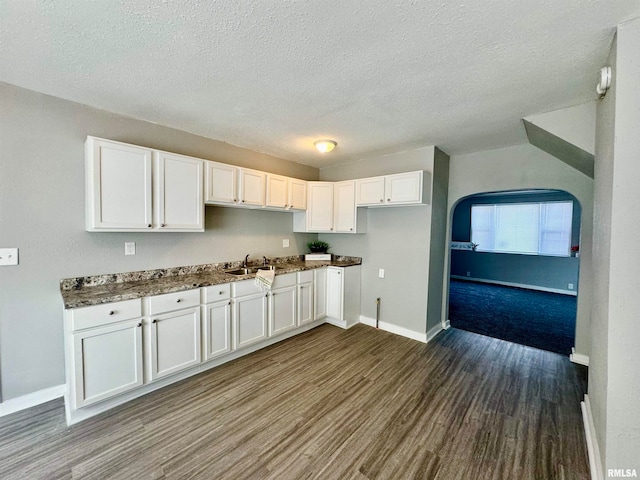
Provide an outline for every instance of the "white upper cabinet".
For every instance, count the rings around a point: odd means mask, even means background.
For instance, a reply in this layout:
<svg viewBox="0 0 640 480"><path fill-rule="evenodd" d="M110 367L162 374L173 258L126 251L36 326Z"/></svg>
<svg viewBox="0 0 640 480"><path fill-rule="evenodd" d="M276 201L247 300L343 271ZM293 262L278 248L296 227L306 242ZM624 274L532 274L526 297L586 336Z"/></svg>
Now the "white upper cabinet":
<svg viewBox="0 0 640 480"><path fill-rule="evenodd" d="M266 207L287 209L289 206L289 178L282 176L268 173L266 176L266 201L265 203Z"/></svg>
<svg viewBox="0 0 640 480"><path fill-rule="evenodd" d="M265 195L266 175L264 172L242 168L239 168L239 201L242 206L264 207L265 203Z"/></svg>
<svg viewBox="0 0 640 480"><path fill-rule="evenodd" d="M355 180L340 182L307 182L308 191L306 212L294 213L294 232L358 233L364 233L366 229L366 215L358 215L355 203Z"/></svg>
<svg viewBox="0 0 640 480"><path fill-rule="evenodd" d="M156 219L155 224L164 231L204 231L204 201L203 184L204 164L203 160L164 152L156 152L156 160L155 209Z"/></svg>
<svg viewBox="0 0 640 480"><path fill-rule="evenodd" d="M356 206L362 206L416 205L430 203L430 176L429 172L421 171L415 171L390 175L360 179L356 180Z"/></svg>
<svg viewBox="0 0 640 480"><path fill-rule="evenodd" d="M86 198L86 231L146 231L152 229L152 150L125 144L92 137L88 137L85 144Z"/></svg>
<svg viewBox="0 0 640 480"><path fill-rule="evenodd" d="M376 177L360 179L356 180L356 204L360 206L379 205L384 204L385 198L385 176L380 177Z"/></svg>
<svg viewBox="0 0 640 480"><path fill-rule="evenodd" d="M86 143L86 230L91 231L197 231L204 231L203 166L202 160L92 137L88 137Z"/></svg>
<svg viewBox="0 0 640 480"><path fill-rule="evenodd" d="M290 209L299 210L305 210L307 206L307 182L303 180L293 178L289 178L289 196L288 203Z"/></svg>
<svg viewBox="0 0 640 480"><path fill-rule="evenodd" d="M205 161L206 174L205 187L205 203L218 203L236 205L238 202L238 168L234 166L210 161Z"/></svg>
<svg viewBox="0 0 640 480"><path fill-rule="evenodd" d="M334 184L331 182L308 182L308 199L306 217L306 227L307 231L318 232L329 232L333 230L333 210L334 204L333 200L334 190Z"/></svg>

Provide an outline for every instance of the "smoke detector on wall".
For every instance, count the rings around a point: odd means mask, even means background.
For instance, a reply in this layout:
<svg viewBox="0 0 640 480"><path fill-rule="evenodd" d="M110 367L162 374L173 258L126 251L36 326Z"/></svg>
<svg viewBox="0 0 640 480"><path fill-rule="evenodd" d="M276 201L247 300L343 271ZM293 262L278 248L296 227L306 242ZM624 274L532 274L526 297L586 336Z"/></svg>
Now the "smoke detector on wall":
<svg viewBox="0 0 640 480"><path fill-rule="evenodd" d="M611 85L612 74L611 71L611 67L606 66L600 69L600 76L599 81L596 87L596 91L599 96L599 98L603 98L606 94Z"/></svg>

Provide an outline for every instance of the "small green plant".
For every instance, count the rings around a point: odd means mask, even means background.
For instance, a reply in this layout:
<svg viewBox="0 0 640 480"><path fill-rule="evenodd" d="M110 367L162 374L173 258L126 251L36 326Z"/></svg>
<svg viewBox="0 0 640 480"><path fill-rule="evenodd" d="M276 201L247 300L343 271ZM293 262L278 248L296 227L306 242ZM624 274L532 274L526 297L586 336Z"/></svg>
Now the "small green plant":
<svg viewBox="0 0 640 480"><path fill-rule="evenodd" d="M470 242L471 249L475 252L477 248L479 245L478 243Z"/></svg>
<svg viewBox="0 0 640 480"><path fill-rule="evenodd" d="M308 241L307 246L312 253L325 253L330 249L330 245L327 243L323 241L316 240L316 241L309 242Z"/></svg>

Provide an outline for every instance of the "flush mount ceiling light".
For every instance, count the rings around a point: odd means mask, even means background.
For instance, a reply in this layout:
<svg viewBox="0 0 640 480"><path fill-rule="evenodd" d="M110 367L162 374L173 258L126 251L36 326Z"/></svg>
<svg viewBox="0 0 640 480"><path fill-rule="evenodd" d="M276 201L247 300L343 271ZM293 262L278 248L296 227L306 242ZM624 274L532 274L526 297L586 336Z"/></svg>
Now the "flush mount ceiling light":
<svg viewBox="0 0 640 480"><path fill-rule="evenodd" d="M324 139L322 140L317 140L314 144L318 151L322 153L326 153L330 152L337 146L337 142L332 140Z"/></svg>

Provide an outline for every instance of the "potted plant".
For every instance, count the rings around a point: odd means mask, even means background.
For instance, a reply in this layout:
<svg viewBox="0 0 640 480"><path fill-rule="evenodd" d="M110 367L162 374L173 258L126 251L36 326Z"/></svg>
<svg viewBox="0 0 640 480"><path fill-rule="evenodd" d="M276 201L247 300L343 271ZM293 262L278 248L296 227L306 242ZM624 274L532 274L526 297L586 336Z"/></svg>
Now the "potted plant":
<svg viewBox="0 0 640 480"><path fill-rule="evenodd" d="M312 253L327 253L328 249L331 248L329 244L323 241L316 240L316 241L309 242L308 241L307 246L311 252Z"/></svg>

